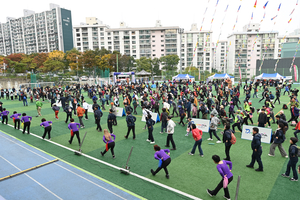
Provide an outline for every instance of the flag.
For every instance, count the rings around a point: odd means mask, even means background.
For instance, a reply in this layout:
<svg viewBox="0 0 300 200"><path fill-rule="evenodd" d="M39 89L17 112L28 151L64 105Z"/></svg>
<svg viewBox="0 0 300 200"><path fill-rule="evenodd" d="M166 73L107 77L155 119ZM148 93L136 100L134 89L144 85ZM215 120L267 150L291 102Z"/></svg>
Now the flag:
<svg viewBox="0 0 300 200"><path fill-rule="evenodd" d="M242 79L241 70L239 66L239 68L240 80Z"/></svg>
<svg viewBox="0 0 300 200"><path fill-rule="evenodd" d="M295 81L298 82L298 68L295 64L294 66L294 73Z"/></svg>
<svg viewBox="0 0 300 200"><path fill-rule="evenodd" d="M292 19L293 18L289 18L291 19L287 22L290 23Z"/></svg>
<svg viewBox="0 0 300 200"><path fill-rule="evenodd" d="M291 13L290 16L292 15L295 10L295 8L294 8Z"/></svg>
<svg viewBox="0 0 300 200"><path fill-rule="evenodd" d="M271 18L271 20L273 20L278 16L276 15L275 17Z"/></svg>
<svg viewBox="0 0 300 200"><path fill-rule="evenodd" d="M228 4L225 10L225 12L226 12L229 6Z"/></svg>
<svg viewBox="0 0 300 200"><path fill-rule="evenodd" d="M251 20L253 20L253 13L252 11Z"/></svg>
<svg viewBox="0 0 300 200"><path fill-rule="evenodd" d="M257 5L257 0L256 0L254 6L255 9Z"/></svg>
<svg viewBox="0 0 300 200"><path fill-rule="evenodd" d="M278 12L279 11L281 7L281 2L278 8Z"/></svg>
<svg viewBox="0 0 300 200"><path fill-rule="evenodd" d="M241 5L240 5L237 12L239 12L239 11L241 7Z"/></svg>
<svg viewBox="0 0 300 200"><path fill-rule="evenodd" d="M269 1L267 1L265 5L262 7L265 9Z"/></svg>
<svg viewBox="0 0 300 200"><path fill-rule="evenodd" d="M218 4L219 0L217 0L216 7Z"/></svg>

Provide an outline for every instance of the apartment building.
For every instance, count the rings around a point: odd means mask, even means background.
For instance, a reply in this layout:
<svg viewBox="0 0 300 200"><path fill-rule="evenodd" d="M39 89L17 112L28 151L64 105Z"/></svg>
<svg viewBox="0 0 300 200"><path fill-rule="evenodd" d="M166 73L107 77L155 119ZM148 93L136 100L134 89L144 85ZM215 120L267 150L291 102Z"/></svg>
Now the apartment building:
<svg viewBox="0 0 300 200"><path fill-rule="evenodd" d="M203 70L207 70L211 71L211 42L210 33L203 31L200 33L196 30L197 28L195 24L190 31L180 32L181 29L177 26L162 26L160 20L157 20L154 27L136 27L138 28L127 27L125 22L121 22L119 28L110 28L110 26L104 24L96 18L86 18L86 23L82 23L78 26L74 26L74 40L75 48L82 52L86 50L92 50L105 48L111 51L118 51L122 54L132 56L137 59L142 57L155 58L159 58L163 56L174 54L181 56L182 62L182 69L188 66L196 66ZM198 47L195 52L195 57L193 58L194 49L196 45L197 41L199 41ZM92 19L93 23L90 22ZM203 65L203 60L205 61Z"/></svg>
<svg viewBox="0 0 300 200"><path fill-rule="evenodd" d="M14 53L22 53L29 54L33 53L50 52L57 50L63 51L65 52L73 48L73 34L71 11L59 7L59 5L54 4L50 4L50 10L39 13L35 13L34 11L24 10L24 16L20 18L15 18L7 17L7 23L0 23L0 54L4 55L8 55Z"/></svg>
<svg viewBox="0 0 300 200"><path fill-rule="evenodd" d="M215 69L220 72L225 73L227 73L227 70L226 53L228 45L227 41L223 40L221 41L219 41L218 44L214 45L213 50L213 69Z"/></svg>
<svg viewBox="0 0 300 200"><path fill-rule="evenodd" d="M278 38L278 32L274 31L270 32L262 31L259 32L259 24L251 24L247 25L243 28L243 32L238 32L230 34L227 38L227 42L229 43L229 49L227 59L227 73L236 75L234 76L239 78L239 67L241 70L242 78L251 78L256 75L256 60L269 59L277 59L279 55L280 44Z"/></svg>

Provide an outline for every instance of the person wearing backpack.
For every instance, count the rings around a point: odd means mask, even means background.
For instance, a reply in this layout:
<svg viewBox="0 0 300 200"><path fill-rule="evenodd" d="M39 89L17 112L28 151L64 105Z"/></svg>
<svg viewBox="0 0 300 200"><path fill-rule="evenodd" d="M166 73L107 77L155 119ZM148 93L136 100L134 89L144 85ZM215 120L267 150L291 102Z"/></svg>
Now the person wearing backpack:
<svg viewBox="0 0 300 200"><path fill-rule="evenodd" d="M223 143L225 143L225 150L226 158L224 158L224 160L228 160L228 161L232 160L230 158L230 149L232 145L231 141L232 137L232 130L230 128L230 124L228 123L226 123L224 127L223 139Z"/></svg>
<svg viewBox="0 0 300 200"><path fill-rule="evenodd" d="M128 129L127 133L128 134L124 136L126 140L127 139L128 139L129 134L132 129L133 135L133 140L135 140L135 125L136 117L132 115L130 111L127 111L127 115L126 120Z"/></svg>
<svg viewBox="0 0 300 200"><path fill-rule="evenodd" d="M256 127L254 127L253 130L253 137L251 145L252 150L253 150L251 163L249 165L245 165L247 166L245 167L254 168L255 161L257 161L259 166L260 167L254 170L257 171L263 171L263 165L261 159L262 152L261 141L261 135L259 133L259 129Z"/></svg>
<svg viewBox="0 0 300 200"><path fill-rule="evenodd" d="M95 121L97 125L97 128L95 129L99 132L102 132L102 128L100 124L101 116L102 118L103 114L101 110L96 107L93 109L95 109L94 112Z"/></svg>
<svg viewBox="0 0 300 200"><path fill-rule="evenodd" d="M202 130L198 129L195 124L192 124L192 134L195 141L194 145L191 152L187 154L192 155L194 155L196 148L198 145L198 149L201 157L205 156L203 155L203 151L201 147L202 141L202 137L203 133Z"/></svg>
<svg viewBox="0 0 300 200"><path fill-rule="evenodd" d="M290 139L289 156L290 159L287 165L287 167L286 172L281 175L284 177L289 177L290 173L290 169L292 168L293 172L293 177L289 179L291 180L289 181L298 181L298 175L296 169L296 165L298 161L299 154L299 150L296 144L298 141L299 140L295 137L291 137ZM299 168L298 166L298 169L300 172Z"/></svg>
<svg viewBox="0 0 300 200"><path fill-rule="evenodd" d="M160 121L162 122L161 125L161 132L159 133L163 134L164 132L164 130L165 128L167 133L167 121L168 115L166 111L166 108L162 108L162 111Z"/></svg>
<svg viewBox="0 0 300 200"><path fill-rule="evenodd" d="M209 132L210 136L207 140L212 140L210 141L214 140L212 138L212 133L213 133L215 137L216 137L218 141L215 143L221 143L221 141L217 134L216 133L218 125L218 123L221 121L213 114L211 114L211 119Z"/></svg>

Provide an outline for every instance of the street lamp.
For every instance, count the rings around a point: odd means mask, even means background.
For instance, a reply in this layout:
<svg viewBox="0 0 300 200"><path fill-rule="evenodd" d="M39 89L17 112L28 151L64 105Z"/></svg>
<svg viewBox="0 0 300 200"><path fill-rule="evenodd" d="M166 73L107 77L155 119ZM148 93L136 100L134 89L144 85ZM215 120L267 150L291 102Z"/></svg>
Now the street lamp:
<svg viewBox="0 0 300 200"><path fill-rule="evenodd" d="M181 52L182 38L182 33L184 33L184 29L183 28L179 28L178 31L178 32L180 35L180 46L179 50L180 56L179 54L180 61L179 66L180 64L180 74L182 74L182 65Z"/></svg>

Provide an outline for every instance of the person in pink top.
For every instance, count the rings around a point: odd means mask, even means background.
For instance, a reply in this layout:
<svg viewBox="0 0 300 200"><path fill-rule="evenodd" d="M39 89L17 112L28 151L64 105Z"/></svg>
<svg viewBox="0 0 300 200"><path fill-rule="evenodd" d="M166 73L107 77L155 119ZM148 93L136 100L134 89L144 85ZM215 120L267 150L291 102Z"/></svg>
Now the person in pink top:
<svg viewBox="0 0 300 200"><path fill-rule="evenodd" d="M201 147L202 141L202 137L203 133L202 130L198 129L195 124L192 124L192 134L195 141L192 151L189 153L187 154L192 155L194 155L196 148L198 145L199 152L201 157L203 157L203 152Z"/></svg>

